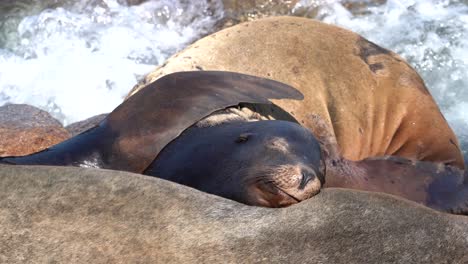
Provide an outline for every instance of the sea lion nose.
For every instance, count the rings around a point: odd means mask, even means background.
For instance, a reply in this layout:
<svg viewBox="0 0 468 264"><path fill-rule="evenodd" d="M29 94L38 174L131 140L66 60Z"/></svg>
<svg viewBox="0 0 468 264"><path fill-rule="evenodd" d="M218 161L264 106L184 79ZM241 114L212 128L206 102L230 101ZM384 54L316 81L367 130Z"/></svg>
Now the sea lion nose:
<svg viewBox="0 0 468 264"><path fill-rule="evenodd" d="M299 189L302 190L304 189L308 182L309 182L316 177L315 172L313 171L308 171L302 170L302 176L301 181L299 185Z"/></svg>

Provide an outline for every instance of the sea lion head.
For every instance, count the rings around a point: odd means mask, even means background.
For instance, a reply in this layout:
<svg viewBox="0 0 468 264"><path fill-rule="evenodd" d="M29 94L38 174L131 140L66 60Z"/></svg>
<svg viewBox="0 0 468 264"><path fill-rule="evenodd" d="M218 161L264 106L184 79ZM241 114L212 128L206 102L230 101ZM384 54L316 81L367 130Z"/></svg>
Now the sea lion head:
<svg viewBox="0 0 468 264"><path fill-rule="evenodd" d="M317 141L310 132L298 125L290 122L276 121L261 121L254 123L247 123L246 127L250 128L246 132L238 133L235 149L232 153L232 167L238 166L239 179L246 190L245 203L259 205L270 207L280 207L293 204L311 197L319 192L324 178L322 170L320 147Z"/></svg>
<svg viewBox="0 0 468 264"><path fill-rule="evenodd" d="M169 144L158 156L145 173L187 185L203 191L221 196L247 204L271 207L283 207L302 201L318 193L324 181L323 165L320 145L313 135L306 129L295 123L284 121L258 121L254 122L233 122L210 127L193 127L188 129L178 138Z"/></svg>

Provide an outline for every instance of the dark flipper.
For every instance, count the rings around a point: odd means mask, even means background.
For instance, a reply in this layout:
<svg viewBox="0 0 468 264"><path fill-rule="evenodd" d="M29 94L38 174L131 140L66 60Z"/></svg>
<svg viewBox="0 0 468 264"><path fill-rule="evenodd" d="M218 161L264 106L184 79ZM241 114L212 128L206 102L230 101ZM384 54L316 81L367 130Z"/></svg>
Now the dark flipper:
<svg viewBox="0 0 468 264"><path fill-rule="evenodd" d="M449 166L446 166L445 170L442 172L443 176L436 179L428 186L429 195L428 206L439 210L455 214L459 214L468 215L468 173L461 174L459 170Z"/></svg>
<svg viewBox="0 0 468 264"><path fill-rule="evenodd" d="M332 164L327 168L326 187L340 187L371 191L382 192L399 196L420 203L437 210L451 213L468 215L468 178L465 172L457 168L452 166L435 163L419 161L413 161L398 157L384 157L380 158L367 159L357 162L343 161L334 168Z"/></svg>
<svg viewBox="0 0 468 264"><path fill-rule="evenodd" d="M97 127L43 151L27 156L19 158L6 158L2 162L18 164L71 165L80 165L136 172L143 172L165 146L187 128L201 119L218 110L241 103L271 104L268 99L303 99L302 94L297 90L287 85L271 80L232 72L198 71L195 72L180 72L164 76L152 83L120 105L104 120Z"/></svg>

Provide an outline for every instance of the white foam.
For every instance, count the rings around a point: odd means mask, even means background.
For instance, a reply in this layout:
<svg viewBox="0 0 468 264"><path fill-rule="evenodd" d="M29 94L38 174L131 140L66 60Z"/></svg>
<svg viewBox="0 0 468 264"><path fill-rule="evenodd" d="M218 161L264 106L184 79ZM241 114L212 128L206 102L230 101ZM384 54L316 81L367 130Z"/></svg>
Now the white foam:
<svg viewBox="0 0 468 264"><path fill-rule="evenodd" d="M19 43L12 51L0 50L0 105L7 103L25 103L37 106L50 112L65 124L81 120L100 113L109 112L119 104L127 93L136 83L138 77L146 74L172 54L211 29L216 21L222 17L222 6L220 1L188 1L149 1L137 6L120 5L116 0L94 1L83 0L72 5L45 10L36 15L25 17L18 26Z"/></svg>

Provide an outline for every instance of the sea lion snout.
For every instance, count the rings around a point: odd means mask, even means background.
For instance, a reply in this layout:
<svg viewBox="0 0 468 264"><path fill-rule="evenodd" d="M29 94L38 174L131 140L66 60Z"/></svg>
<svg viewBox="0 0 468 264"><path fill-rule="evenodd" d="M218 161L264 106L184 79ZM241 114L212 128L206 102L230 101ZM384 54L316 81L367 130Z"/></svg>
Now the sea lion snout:
<svg viewBox="0 0 468 264"><path fill-rule="evenodd" d="M315 195L320 191L322 184L314 169L309 166L300 163L292 165L291 164L274 167L264 172L261 178L265 180L257 182L251 193L255 194L252 203L270 207L282 207L291 205L307 199Z"/></svg>
<svg viewBox="0 0 468 264"><path fill-rule="evenodd" d="M298 168L298 172L295 177L293 177L294 181L292 185L284 188L284 190L295 197L300 201L307 199L315 195L320 191L322 184L315 170L308 166L300 165Z"/></svg>

